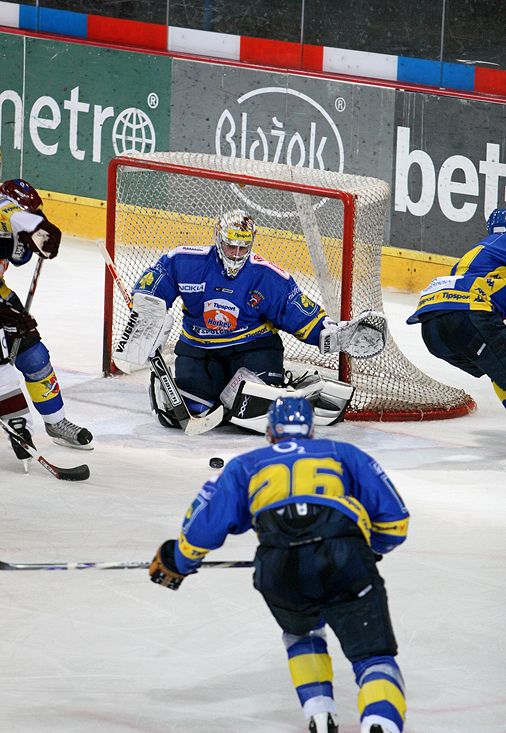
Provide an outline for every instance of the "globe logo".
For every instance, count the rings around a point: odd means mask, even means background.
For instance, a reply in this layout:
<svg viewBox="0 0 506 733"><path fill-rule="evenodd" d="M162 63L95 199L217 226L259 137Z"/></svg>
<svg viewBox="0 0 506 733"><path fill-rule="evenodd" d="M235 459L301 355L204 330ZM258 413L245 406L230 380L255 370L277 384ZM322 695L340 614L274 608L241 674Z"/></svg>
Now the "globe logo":
<svg viewBox="0 0 506 733"><path fill-rule="evenodd" d="M156 144L156 134L152 123L150 119L143 110L136 108L127 108L120 113L115 121L112 132L112 141L114 150L116 155L120 155L131 152L144 153L154 152Z"/></svg>

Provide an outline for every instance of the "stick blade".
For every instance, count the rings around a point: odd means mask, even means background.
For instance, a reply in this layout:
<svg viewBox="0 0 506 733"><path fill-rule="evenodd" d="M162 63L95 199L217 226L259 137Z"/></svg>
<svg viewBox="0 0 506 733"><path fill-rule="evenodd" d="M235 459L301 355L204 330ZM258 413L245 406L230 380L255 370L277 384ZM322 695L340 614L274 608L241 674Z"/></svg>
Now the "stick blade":
<svg viewBox="0 0 506 733"><path fill-rule="evenodd" d="M58 479L70 481L80 481L87 480L90 476L90 470L88 464L83 464L75 467L67 468L58 467L50 463L41 456L37 457L38 462Z"/></svg>
<svg viewBox="0 0 506 733"><path fill-rule="evenodd" d="M61 480L74 481L82 481L87 480L90 476L90 470L88 464L84 464L71 468L59 468Z"/></svg>
<svg viewBox="0 0 506 733"><path fill-rule="evenodd" d="M204 433L218 426L222 422L224 414L224 409L223 405L221 405L203 417L195 417L187 421L186 425L184 427L185 434L192 436Z"/></svg>

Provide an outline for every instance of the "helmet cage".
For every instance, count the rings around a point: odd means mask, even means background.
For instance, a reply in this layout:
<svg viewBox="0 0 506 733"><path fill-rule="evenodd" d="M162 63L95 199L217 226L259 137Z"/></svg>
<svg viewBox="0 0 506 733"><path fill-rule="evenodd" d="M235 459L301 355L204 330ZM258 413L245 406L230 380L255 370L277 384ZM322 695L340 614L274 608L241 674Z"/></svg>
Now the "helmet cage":
<svg viewBox="0 0 506 733"><path fill-rule="evenodd" d="M489 235L497 234L501 234L506 232L506 209L494 209L490 215L487 221L487 230Z"/></svg>
<svg viewBox="0 0 506 733"><path fill-rule="evenodd" d="M314 425L314 418L313 409L310 403L307 399L300 397L278 397L271 405L268 411L267 418L267 438L271 442L287 438L300 437L312 438Z"/></svg>
<svg viewBox="0 0 506 733"><path fill-rule="evenodd" d="M245 264L251 252L256 231L253 219L245 212L241 210L224 213L215 227L215 242L218 254L226 272L229 277L235 277ZM235 253L226 250L231 248L235 248Z"/></svg>

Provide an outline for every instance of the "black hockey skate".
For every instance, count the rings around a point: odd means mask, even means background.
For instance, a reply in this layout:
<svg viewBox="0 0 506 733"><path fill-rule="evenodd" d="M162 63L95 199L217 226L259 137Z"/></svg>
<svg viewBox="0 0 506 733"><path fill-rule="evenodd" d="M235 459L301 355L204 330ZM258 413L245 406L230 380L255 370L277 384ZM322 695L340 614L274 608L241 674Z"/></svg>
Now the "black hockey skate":
<svg viewBox="0 0 506 733"><path fill-rule="evenodd" d="M309 724L309 733L338 733L337 718L330 713L318 713L311 717Z"/></svg>
<svg viewBox="0 0 506 733"><path fill-rule="evenodd" d="M27 422L25 418L21 417L16 417L9 420L8 421L9 426L14 429L27 444L34 448L31 434L27 427ZM30 459L31 455L11 436L10 439L11 445L16 456L20 460Z"/></svg>

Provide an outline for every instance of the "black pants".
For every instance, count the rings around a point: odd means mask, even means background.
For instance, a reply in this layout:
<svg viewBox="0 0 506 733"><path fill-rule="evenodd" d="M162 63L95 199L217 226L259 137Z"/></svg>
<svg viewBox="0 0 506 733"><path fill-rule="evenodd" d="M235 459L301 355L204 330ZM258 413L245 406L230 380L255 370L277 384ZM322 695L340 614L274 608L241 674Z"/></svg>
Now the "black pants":
<svg viewBox="0 0 506 733"><path fill-rule="evenodd" d="M344 653L351 662L377 655L396 655L397 647L390 619L384 582L377 570L374 555L352 520L334 510L343 535L289 547L259 546L255 559L254 586L262 595L275 619L285 632L301 637L324 622L331 627L338 638Z"/></svg>
<svg viewBox="0 0 506 733"><path fill-rule="evenodd" d="M175 348L175 375L177 384L180 389L210 402L217 402L220 394L239 368L244 367L257 374L268 384L281 384L283 377L283 345L279 335L274 334L244 344L217 349L204 349L178 341Z"/></svg>
<svg viewBox="0 0 506 733"><path fill-rule="evenodd" d="M501 316L495 313L476 311L441 311L434 317L422 322L422 337L429 351L435 356L442 359L475 377L486 375L502 389L506 391L506 327Z"/></svg>

